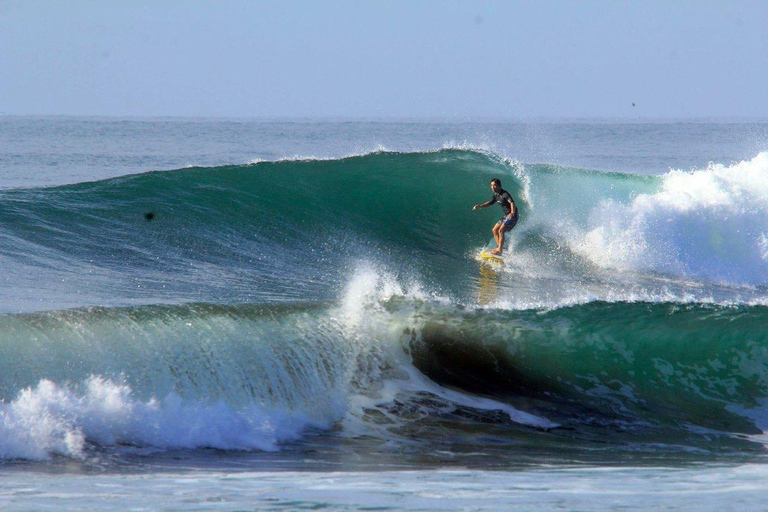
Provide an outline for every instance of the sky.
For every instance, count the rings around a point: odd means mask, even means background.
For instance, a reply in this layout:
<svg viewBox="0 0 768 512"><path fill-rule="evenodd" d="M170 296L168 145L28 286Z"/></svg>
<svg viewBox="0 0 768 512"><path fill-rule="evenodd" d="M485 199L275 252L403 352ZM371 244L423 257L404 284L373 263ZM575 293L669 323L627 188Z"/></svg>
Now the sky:
<svg viewBox="0 0 768 512"><path fill-rule="evenodd" d="M173 116L212 117L389 118L637 118L768 117L768 1L652 1L546 1L382 1L290 1L0 0L0 115Z"/></svg>

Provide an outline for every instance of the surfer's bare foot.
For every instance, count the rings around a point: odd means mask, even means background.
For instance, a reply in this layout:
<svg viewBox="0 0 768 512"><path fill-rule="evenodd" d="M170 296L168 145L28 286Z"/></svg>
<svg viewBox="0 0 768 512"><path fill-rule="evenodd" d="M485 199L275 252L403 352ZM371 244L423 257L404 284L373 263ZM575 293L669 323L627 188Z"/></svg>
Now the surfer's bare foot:
<svg viewBox="0 0 768 512"><path fill-rule="evenodd" d="M496 248L491 250L490 253L496 255L501 255L502 253L502 251L500 249Z"/></svg>

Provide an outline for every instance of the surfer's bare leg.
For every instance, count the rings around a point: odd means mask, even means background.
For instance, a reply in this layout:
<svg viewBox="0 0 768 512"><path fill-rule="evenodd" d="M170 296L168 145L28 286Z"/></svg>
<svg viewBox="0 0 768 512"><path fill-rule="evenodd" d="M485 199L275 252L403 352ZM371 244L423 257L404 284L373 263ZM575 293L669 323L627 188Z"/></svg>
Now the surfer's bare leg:
<svg viewBox="0 0 768 512"><path fill-rule="evenodd" d="M492 232L497 245L497 248L491 250L490 252L493 254L502 254L503 234L503 226L501 223L497 223L493 228Z"/></svg>
<svg viewBox="0 0 768 512"><path fill-rule="evenodd" d="M505 232L502 226L499 230L499 231L498 252L495 254L501 255L503 251L503 247L505 236Z"/></svg>

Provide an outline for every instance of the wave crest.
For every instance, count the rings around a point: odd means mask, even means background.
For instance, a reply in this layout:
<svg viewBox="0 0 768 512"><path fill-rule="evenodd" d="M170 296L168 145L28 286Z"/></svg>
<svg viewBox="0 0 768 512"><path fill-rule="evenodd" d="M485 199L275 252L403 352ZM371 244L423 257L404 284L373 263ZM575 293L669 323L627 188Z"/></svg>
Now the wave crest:
<svg viewBox="0 0 768 512"><path fill-rule="evenodd" d="M768 222L768 153L762 153L753 159L730 166L712 164L708 169L689 172L673 171L662 177L661 188L654 192L637 195L627 204L605 200L592 211L582 241L574 240L574 247L578 253L601 266L635 270L648 270L723 283L757 285L768 283L768 261L765 244Z"/></svg>

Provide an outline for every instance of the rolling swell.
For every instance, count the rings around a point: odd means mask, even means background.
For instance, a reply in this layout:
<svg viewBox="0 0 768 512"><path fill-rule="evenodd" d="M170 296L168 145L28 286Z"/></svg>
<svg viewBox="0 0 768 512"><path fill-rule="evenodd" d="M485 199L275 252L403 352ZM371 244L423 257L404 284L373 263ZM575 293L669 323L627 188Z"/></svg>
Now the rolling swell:
<svg viewBox="0 0 768 512"><path fill-rule="evenodd" d="M492 176L506 177L505 185L518 197L523 193L509 166L497 158L471 151L446 150L434 152L405 154L383 152L335 160L282 161L213 168L194 168L148 173L95 182L43 189L19 189L0 192L0 255L10 262L24 256L33 269L17 264L20 279L42 267L56 274L70 275L98 297L92 302L103 305L105 296L123 296L144 302L217 301L238 296L247 302L333 297L351 261L364 257L382 262L414 263L413 268L436 277L435 264L461 268L466 251L484 240L490 216L471 215L470 207L490 196L487 183Z"/></svg>
<svg viewBox="0 0 768 512"><path fill-rule="evenodd" d="M291 237L316 248L339 235L380 246L405 245L425 250L437 243L453 254L467 249L466 235L484 224L464 211L489 194L486 177L511 174L506 163L481 153L453 150L436 152L404 154L383 152L336 160L278 161L217 168L194 168L142 174L95 182L45 189L24 189L4 191L0 197L4 234L43 245L55 245L59 250L75 255L93 251L105 252L104 241L118 246L110 255L130 264L151 263L150 249L164 249L177 258L219 260L236 250L228 243L253 238L271 246L298 247ZM520 185L510 180L507 187L519 197ZM445 227L455 228L462 236L447 236ZM105 263L112 261L104 254Z"/></svg>
<svg viewBox="0 0 768 512"><path fill-rule="evenodd" d="M89 447L134 446L271 450L316 428L327 430L356 418L362 425L348 435L441 444L447 428L460 439L468 421L499 436L512 435L540 443L542 433L526 434L520 427L544 428L553 441L566 434L575 448L594 441L625 444L653 438L658 443L704 444L716 433L738 440L742 435L761 434L765 426L768 385L768 313L764 307L657 303L591 303L552 310L469 309L398 294L371 300L352 295L342 304L313 303L264 306L224 306L204 304L84 309L0 316L0 358L4 366L0 378L0 457L43 458L53 453L79 457L88 453ZM391 426L381 432L382 414ZM430 379L431 383L413 375L414 370Z"/></svg>

